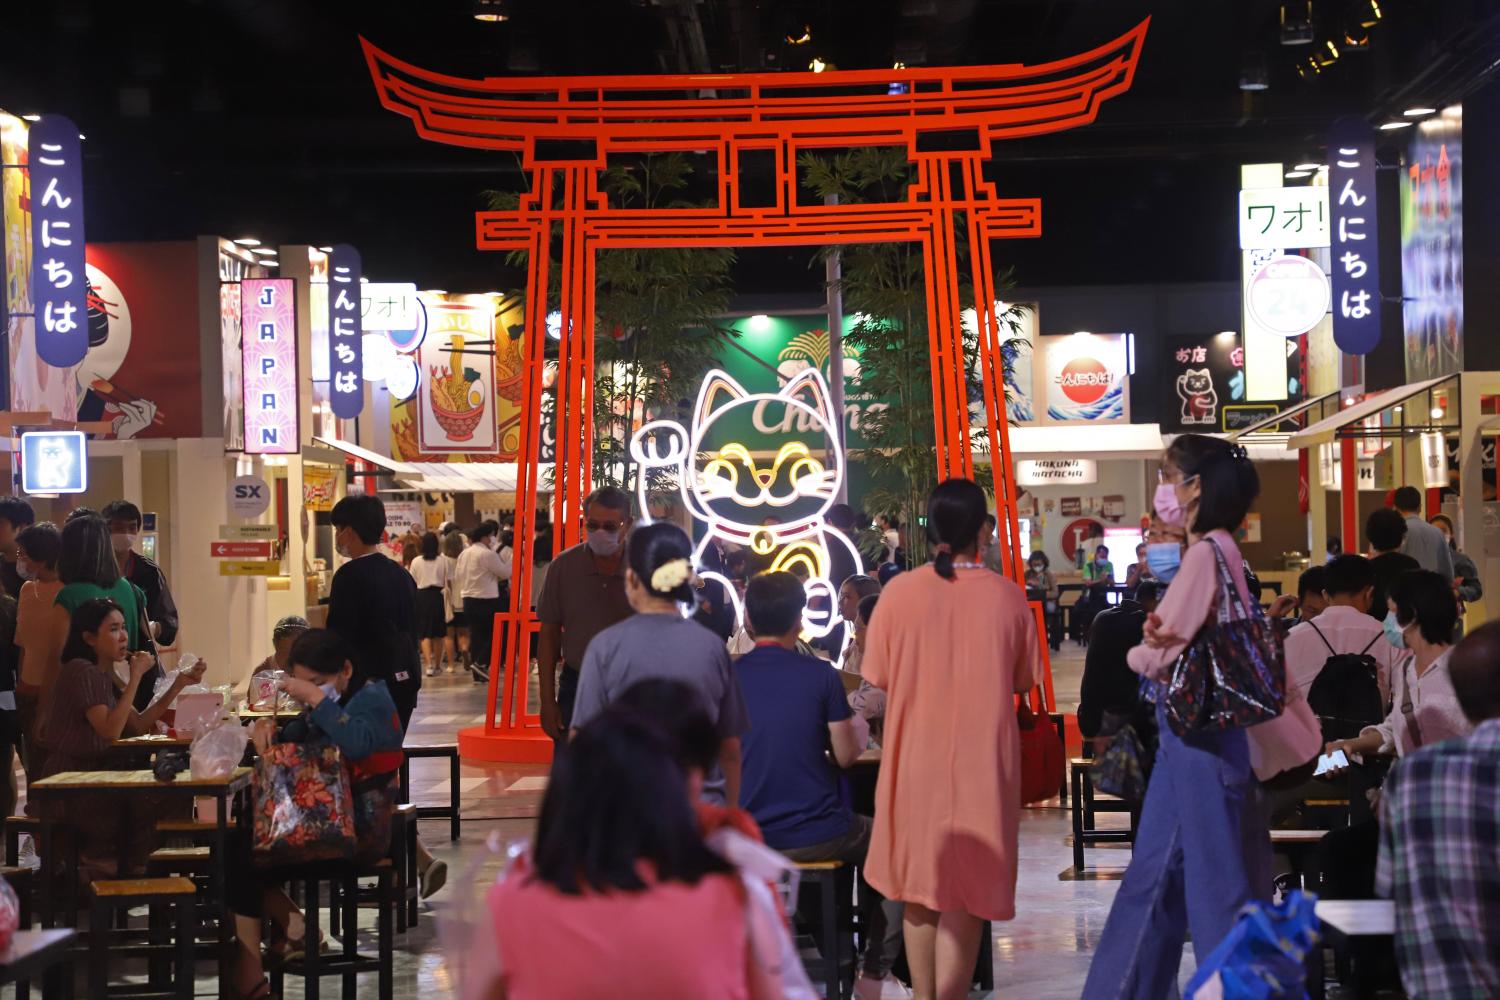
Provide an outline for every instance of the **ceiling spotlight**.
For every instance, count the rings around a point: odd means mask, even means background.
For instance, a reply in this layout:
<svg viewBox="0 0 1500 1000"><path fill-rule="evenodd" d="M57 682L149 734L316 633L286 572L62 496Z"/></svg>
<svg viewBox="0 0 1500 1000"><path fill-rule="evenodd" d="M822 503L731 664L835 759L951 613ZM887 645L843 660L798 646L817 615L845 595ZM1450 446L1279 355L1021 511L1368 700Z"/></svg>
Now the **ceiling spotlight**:
<svg viewBox="0 0 1500 1000"><path fill-rule="evenodd" d="M1324 165L1316 163L1299 163L1293 167L1293 171L1300 171L1311 172L1319 169Z"/></svg>
<svg viewBox="0 0 1500 1000"><path fill-rule="evenodd" d="M811 39L811 30L810 25L804 24L801 35L795 36L788 34L784 37L787 44L795 46L799 46L807 44Z"/></svg>
<svg viewBox="0 0 1500 1000"><path fill-rule="evenodd" d="M1325 68L1335 63L1339 57L1339 50L1332 40L1328 40L1325 44L1326 47L1320 47L1314 51L1314 57L1321 68Z"/></svg>
<svg viewBox="0 0 1500 1000"><path fill-rule="evenodd" d="M1284 175L1284 179L1301 179L1310 176L1310 171L1300 170L1287 171Z"/></svg>
<svg viewBox="0 0 1500 1000"><path fill-rule="evenodd" d="M79 133L78 138L82 141L86 140L87 136L83 133Z"/></svg>
<svg viewBox="0 0 1500 1000"><path fill-rule="evenodd" d="M1413 107L1403 110L1403 115L1407 117L1425 117L1436 113L1437 109L1429 107Z"/></svg>
<svg viewBox="0 0 1500 1000"><path fill-rule="evenodd" d="M41 115L37 114L25 114L20 117L27 122L37 122L41 120Z"/></svg>
<svg viewBox="0 0 1500 1000"><path fill-rule="evenodd" d="M1401 121L1397 120L1387 122L1380 125L1379 129L1383 131L1388 131L1410 127L1413 123L1409 121Z"/></svg>
<svg viewBox="0 0 1500 1000"><path fill-rule="evenodd" d="M503 0L475 0L473 18L481 22L494 23L504 22L510 18L505 9Z"/></svg>
<svg viewBox="0 0 1500 1000"><path fill-rule="evenodd" d="M1310 44L1314 39L1312 8L1312 0L1287 0L1280 5L1280 33L1281 45L1292 46Z"/></svg>
<svg viewBox="0 0 1500 1000"><path fill-rule="evenodd" d="M810 62L808 68L815 73L823 73L828 67L828 63L819 57L814 57Z"/></svg>
<svg viewBox="0 0 1500 1000"><path fill-rule="evenodd" d="M259 256L274 256L278 253L275 249L257 246L250 249L252 253Z"/></svg>
<svg viewBox="0 0 1500 1000"><path fill-rule="evenodd" d="M426 292L433 295L445 295L449 293L446 290L433 288L435 289L427 289Z"/></svg>
<svg viewBox="0 0 1500 1000"><path fill-rule="evenodd" d="M235 238L232 242L237 245L245 247L255 247L259 246L261 241L252 237Z"/></svg>
<svg viewBox="0 0 1500 1000"><path fill-rule="evenodd" d="M331 253L333 248L330 246L320 246L316 248L321 252L326 254Z"/></svg>
<svg viewBox="0 0 1500 1000"><path fill-rule="evenodd" d="M1431 419L1441 419L1444 415L1444 409L1440 406L1435 406L1430 412Z"/></svg>
<svg viewBox="0 0 1500 1000"><path fill-rule="evenodd" d="M1264 53L1257 51L1246 52L1242 60L1242 66L1239 81L1239 88L1243 91L1263 91L1269 89L1269 73Z"/></svg>
<svg viewBox="0 0 1500 1000"><path fill-rule="evenodd" d="M1348 29L1343 34L1342 43L1345 51L1355 53L1368 51L1370 46L1370 37L1368 31L1361 29Z"/></svg>
<svg viewBox="0 0 1500 1000"><path fill-rule="evenodd" d="M1384 16L1378 0L1367 0L1367 8L1362 14L1359 21L1360 27L1369 28L1376 26Z"/></svg>

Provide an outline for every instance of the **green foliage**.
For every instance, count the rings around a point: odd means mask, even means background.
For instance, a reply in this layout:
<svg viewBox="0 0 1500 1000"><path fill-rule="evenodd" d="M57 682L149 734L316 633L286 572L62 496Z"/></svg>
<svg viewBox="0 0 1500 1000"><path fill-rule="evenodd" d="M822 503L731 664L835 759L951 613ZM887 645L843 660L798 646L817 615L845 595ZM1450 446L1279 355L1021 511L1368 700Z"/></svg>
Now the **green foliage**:
<svg viewBox="0 0 1500 1000"><path fill-rule="evenodd" d="M898 514L904 524L923 511L938 476L925 273L921 246L911 242L852 245L823 251L840 253L845 310L856 315L856 322L845 333L845 342L859 351L861 391L892 401L890 407L865 413L861 431L872 446L859 456L870 472L874 486L863 502L869 511ZM913 167L898 147L860 148L832 156L805 154L798 159L805 186L823 200L834 194L842 204L905 201ZM983 392L977 365L979 352L976 332L965 330L963 339L972 425L981 425ZM1013 334L1002 343L1002 364L1007 372L1026 342L1013 337L1020 332L1020 308L1012 306L999 316L1002 330ZM974 306L972 281L967 279L967 226L957 225L961 309ZM926 533L912 529L907 536L908 556L915 562L925 561ZM996 294L1012 284L1009 271L995 277ZM980 466L975 474L988 489L993 481L988 466ZM978 433L974 445L987 451L987 433Z"/></svg>
<svg viewBox="0 0 1500 1000"><path fill-rule="evenodd" d="M602 249L597 253L595 302L596 322L594 401L594 483L634 487L634 469L628 451L629 436L640 421L674 411L680 401L693 396L704 371L716 364L725 338L737 335L717 319L727 308L731 289L729 274L736 255L732 249L663 247ZM599 182L614 207L633 209L685 209L700 206L684 198L694 170L688 156L674 152L648 155L608 168ZM515 208L521 196L514 192L487 192L488 203L495 209ZM548 300L557 301L560 241L553 241ZM511 264L525 266L525 251L510 254Z"/></svg>

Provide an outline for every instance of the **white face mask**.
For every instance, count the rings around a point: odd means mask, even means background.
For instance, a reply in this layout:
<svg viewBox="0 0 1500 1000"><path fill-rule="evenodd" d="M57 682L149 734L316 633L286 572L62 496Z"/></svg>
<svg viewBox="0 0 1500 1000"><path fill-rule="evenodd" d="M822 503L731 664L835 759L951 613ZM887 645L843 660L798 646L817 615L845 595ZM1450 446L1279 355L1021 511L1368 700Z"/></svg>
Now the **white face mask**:
<svg viewBox="0 0 1500 1000"><path fill-rule="evenodd" d="M15 565L17 574L22 580L29 581L36 579L37 574L33 567L28 562L23 559L18 559Z"/></svg>
<svg viewBox="0 0 1500 1000"><path fill-rule="evenodd" d="M111 545L113 550L117 553L123 553L134 548L138 538L138 534L118 533L111 533Z"/></svg>

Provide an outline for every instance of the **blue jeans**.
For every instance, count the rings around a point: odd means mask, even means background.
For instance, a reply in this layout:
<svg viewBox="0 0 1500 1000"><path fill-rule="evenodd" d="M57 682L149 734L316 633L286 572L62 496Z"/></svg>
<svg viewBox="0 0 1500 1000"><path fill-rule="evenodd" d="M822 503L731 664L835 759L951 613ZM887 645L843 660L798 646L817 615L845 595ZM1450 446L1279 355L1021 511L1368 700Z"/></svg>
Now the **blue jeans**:
<svg viewBox="0 0 1500 1000"><path fill-rule="evenodd" d="M1160 743L1129 867L1115 899L1094 957L1083 993L1084 1000L1156 1000L1178 996L1177 979L1185 933L1191 931L1196 958L1202 962L1232 928L1239 909L1251 899L1269 900L1271 893L1271 853L1266 816L1258 784L1251 769L1247 736L1243 730L1200 732L1179 738L1158 708Z"/></svg>

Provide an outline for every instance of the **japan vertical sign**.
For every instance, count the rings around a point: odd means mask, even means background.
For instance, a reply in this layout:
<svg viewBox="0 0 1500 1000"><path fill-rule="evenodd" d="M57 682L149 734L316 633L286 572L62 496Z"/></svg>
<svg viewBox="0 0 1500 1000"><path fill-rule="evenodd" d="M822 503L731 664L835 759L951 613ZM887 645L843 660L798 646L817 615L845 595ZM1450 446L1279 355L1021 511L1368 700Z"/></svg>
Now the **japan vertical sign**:
<svg viewBox="0 0 1500 1000"><path fill-rule="evenodd" d="M1367 122L1357 119L1342 119L1335 123L1329 135L1329 192L1332 205L1331 253L1333 336L1339 350L1352 355L1367 355L1378 345L1381 331L1381 298L1379 274L1375 146L1375 132Z"/></svg>
<svg viewBox="0 0 1500 1000"><path fill-rule="evenodd" d="M38 357L47 364L59 368L77 365L88 351L88 284L85 268L85 245L80 134L76 125L66 117L47 114L30 127L28 141L32 222L32 280Z"/></svg>
<svg viewBox="0 0 1500 1000"><path fill-rule="evenodd" d="M294 454L299 452L296 330L293 279L258 278L241 280L243 377L245 432L245 452L255 454Z"/></svg>
<svg viewBox="0 0 1500 1000"><path fill-rule="evenodd" d="M358 416L362 409L363 391L360 273L361 259L357 249L347 244L334 245L329 255L328 279L330 400L333 413L339 418L350 419Z"/></svg>

